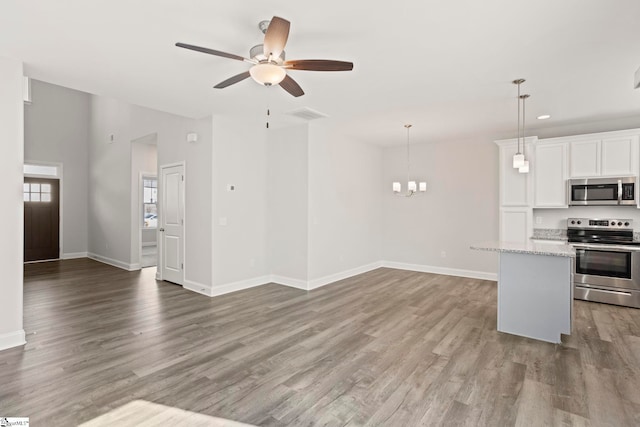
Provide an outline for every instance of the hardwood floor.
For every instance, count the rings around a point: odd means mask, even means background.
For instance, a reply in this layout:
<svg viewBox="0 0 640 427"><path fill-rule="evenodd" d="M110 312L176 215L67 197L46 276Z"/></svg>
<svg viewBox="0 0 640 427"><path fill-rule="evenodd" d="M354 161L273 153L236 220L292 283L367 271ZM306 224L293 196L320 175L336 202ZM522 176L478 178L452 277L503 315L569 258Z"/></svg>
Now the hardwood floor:
<svg viewBox="0 0 640 427"><path fill-rule="evenodd" d="M576 301L574 331L562 345L554 345L496 332L496 287L494 282L388 269L380 269L309 292L272 284L214 298L197 295L175 285L154 281L154 268L131 273L86 259L25 265L25 327L28 345L0 352L0 416L29 416L33 425L168 425L214 425L212 416L257 425L405 426L422 425L555 425L640 426L640 310Z"/></svg>

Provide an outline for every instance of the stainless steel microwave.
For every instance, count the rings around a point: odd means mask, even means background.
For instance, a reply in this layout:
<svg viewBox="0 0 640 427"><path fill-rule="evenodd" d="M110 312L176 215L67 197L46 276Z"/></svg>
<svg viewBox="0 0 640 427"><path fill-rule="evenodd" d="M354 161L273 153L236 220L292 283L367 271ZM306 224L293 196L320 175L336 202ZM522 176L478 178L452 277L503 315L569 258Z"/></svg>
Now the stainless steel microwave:
<svg viewBox="0 0 640 427"><path fill-rule="evenodd" d="M619 178L602 178L572 179L568 181L568 191L569 205L573 206L596 205L637 205L635 190L636 182L636 177L623 177Z"/></svg>

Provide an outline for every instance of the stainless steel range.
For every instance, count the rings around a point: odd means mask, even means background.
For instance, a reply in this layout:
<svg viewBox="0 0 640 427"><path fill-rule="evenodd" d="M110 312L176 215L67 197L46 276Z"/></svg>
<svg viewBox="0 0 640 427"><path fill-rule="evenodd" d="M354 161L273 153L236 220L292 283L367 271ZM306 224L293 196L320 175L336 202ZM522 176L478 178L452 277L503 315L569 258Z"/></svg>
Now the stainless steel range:
<svg viewBox="0 0 640 427"><path fill-rule="evenodd" d="M569 218L567 225L568 242L573 245L576 251L576 256L574 282L575 286L574 297L578 299L619 305L640 308L640 242L633 240L633 222L629 219L597 219Z"/></svg>

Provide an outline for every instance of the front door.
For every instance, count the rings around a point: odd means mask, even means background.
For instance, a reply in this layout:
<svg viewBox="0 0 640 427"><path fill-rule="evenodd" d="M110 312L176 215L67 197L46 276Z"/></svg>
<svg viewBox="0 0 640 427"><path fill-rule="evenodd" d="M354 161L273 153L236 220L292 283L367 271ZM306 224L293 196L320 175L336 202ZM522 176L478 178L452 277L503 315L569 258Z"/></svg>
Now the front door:
<svg viewBox="0 0 640 427"><path fill-rule="evenodd" d="M184 219L184 165L161 167L161 198L159 198L160 206L160 225L159 232L162 279L182 285L184 281L183 266L184 259L183 255Z"/></svg>
<svg viewBox="0 0 640 427"><path fill-rule="evenodd" d="M23 198L24 202L24 262L54 259L59 258L59 183L59 179L29 178L24 178Z"/></svg>

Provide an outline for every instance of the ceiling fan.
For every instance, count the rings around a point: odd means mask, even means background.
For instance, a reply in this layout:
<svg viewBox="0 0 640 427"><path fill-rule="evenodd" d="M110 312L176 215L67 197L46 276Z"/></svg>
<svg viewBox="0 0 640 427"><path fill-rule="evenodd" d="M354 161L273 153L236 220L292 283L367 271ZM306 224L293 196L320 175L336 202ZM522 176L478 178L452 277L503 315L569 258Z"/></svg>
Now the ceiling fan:
<svg viewBox="0 0 640 427"><path fill-rule="evenodd" d="M341 61L316 59L306 60L285 60L285 53L284 49L289 35L290 22L282 18L275 16L269 21L261 21L258 26L265 35L263 44L257 45L250 49L250 58L211 49L183 43L176 43L176 46L217 56L246 62L253 65L249 70L234 76L218 84L214 88L221 89L242 81L249 77L253 78L256 82L265 86L279 85L286 91L295 97L302 96L304 92L297 82L287 74L287 70L326 71L349 71L353 69L353 63Z"/></svg>

